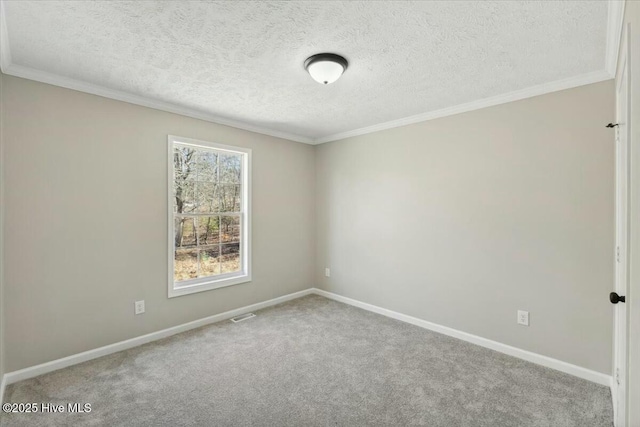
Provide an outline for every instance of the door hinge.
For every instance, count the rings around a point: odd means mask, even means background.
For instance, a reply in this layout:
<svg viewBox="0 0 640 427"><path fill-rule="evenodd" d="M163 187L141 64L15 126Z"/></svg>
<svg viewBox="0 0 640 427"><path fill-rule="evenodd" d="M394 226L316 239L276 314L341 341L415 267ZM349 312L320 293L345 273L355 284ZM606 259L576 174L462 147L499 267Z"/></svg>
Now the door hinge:
<svg viewBox="0 0 640 427"><path fill-rule="evenodd" d="M618 245L616 248L616 262L620 263L620 248Z"/></svg>
<svg viewBox="0 0 640 427"><path fill-rule="evenodd" d="M615 380L616 378L616 382L619 386L620 383L620 380L619 369L618 367L616 370Z"/></svg>

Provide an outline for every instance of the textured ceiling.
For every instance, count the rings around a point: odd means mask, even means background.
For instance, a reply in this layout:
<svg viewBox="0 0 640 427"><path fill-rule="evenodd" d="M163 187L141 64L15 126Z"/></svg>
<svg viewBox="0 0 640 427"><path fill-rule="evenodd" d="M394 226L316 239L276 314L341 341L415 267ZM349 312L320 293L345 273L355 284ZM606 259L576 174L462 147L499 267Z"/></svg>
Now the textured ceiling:
<svg viewBox="0 0 640 427"><path fill-rule="evenodd" d="M165 102L253 126L316 139L577 76L604 70L607 40L607 1L532 1L352 2L342 1L294 2L82 1L4 1L5 15L12 64ZM340 53L351 63L343 77L331 86L318 85L302 68L306 57L324 51Z"/></svg>

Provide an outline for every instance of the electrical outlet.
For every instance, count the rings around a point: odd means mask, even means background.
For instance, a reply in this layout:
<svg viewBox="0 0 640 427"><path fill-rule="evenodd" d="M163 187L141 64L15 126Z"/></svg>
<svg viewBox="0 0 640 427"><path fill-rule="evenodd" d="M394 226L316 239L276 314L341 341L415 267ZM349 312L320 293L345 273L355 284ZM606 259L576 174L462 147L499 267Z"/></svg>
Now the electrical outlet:
<svg viewBox="0 0 640 427"><path fill-rule="evenodd" d="M517 313L517 323L521 325L528 326L529 326L529 313L528 311L518 310Z"/></svg>
<svg viewBox="0 0 640 427"><path fill-rule="evenodd" d="M330 277L330 268L325 268L325 275L326 277Z"/></svg>
<svg viewBox="0 0 640 427"><path fill-rule="evenodd" d="M139 300L141 301L135 301L134 304L135 310L135 314L137 315L145 313L145 301L143 300Z"/></svg>

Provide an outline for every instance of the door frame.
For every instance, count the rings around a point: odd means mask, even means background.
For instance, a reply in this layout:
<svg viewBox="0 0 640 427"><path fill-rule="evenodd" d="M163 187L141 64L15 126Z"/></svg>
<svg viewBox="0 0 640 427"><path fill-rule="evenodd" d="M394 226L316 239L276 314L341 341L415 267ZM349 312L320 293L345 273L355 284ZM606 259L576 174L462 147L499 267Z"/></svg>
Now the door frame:
<svg viewBox="0 0 640 427"><path fill-rule="evenodd" d="M629 25L625 25L623 29L620 48L619 65L616 75L615 83L616 101L615 99L616 119L618 125L615 129L615 217L616 221L615 230L615 290L621 295L630 296L630 250L631 172L631 134L630 130L631 106L631 91ZM630 310L627 302L616 304L614 311L613 371L611 389L614 414L614 423L616 427L625 427L629 425L629 348ZM622 83L626 83L625 95L626 99L625 117L619 116L619 94ZM619 192L620 179L624 180L624 192ZM619 140L621 135L626 136L625 145L621 146ZM625 221L619 221L620 210ZM620 380L622 384L622 392L617 385ZM624 315L619 314L619 310L624 310ZM625 174L621 178L620 173Z"/></svg>

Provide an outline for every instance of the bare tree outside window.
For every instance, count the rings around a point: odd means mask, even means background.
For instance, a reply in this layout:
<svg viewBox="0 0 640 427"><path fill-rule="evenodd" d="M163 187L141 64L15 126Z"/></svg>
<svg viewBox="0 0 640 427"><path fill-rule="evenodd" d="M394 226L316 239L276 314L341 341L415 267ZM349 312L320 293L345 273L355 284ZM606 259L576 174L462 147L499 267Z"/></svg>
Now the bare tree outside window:
<svg viewBox="0 0 640 427"><path fill-rule="evenodd" d="M179 287L181 282L206 277L213 277L241 271L242 185L242 154L220 150L190 146L185 144L174 144L173 152L174 220L174 280Z"/></svg>

